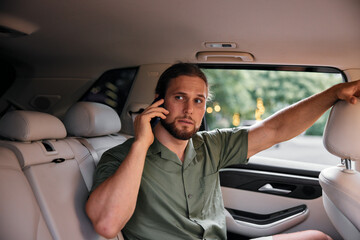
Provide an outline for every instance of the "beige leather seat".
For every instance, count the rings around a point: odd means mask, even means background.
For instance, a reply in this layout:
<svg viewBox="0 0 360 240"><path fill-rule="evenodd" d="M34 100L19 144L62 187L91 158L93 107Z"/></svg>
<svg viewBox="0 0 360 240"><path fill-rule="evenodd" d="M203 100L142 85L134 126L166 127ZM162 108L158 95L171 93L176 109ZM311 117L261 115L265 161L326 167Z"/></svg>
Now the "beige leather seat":
<svg viewBox="0 0 360 240"><path fill-rule="evenodd" d="M350 165L356 160L356 164L360 164L360 101L355 106L342 101L334 106L330 114L324 134L324 145L329 152L339 157L344 161L344 165L324 169L319 176L320 183L323 189L323 200L325 209L330 219L337 230L341 234L344 239L349 240L360 239L360 173Z"/></svg>
<svg viewBox="0 0 360 240"><path fill-rule="evenodd" d="M71 146L76 146L77 142L79 142L85 146L90 152L94 160L94 161L87 158L84 158L79 164L88 189L90 190L92 185L95 168L103 153L107 150L126 141L131 136L118 133L121 129L121 122L117 113L111 108L103 104L91 102L78 102L69 109L65 115L64 122L66 128L69 135L77 138L67 139L70 143ZM122 235L120 232L117 238L122 239Z"/></svg>
<svg viewBox="0 0 360 240"><path fill-rule="evenodd" d="M9 193L0 195L0 206L2 206L0 217L0 223L1 229L0 233L1 239L52 239L99 239L103 239L94 230L91 223L87 217L84 210L85 203L88 196L88 190L83 179L78 162L82 159L91 157L88 150L82 145L71 146L68 141L64 139L66 135L66 131L62 122L55 117L43 113L23 111L15 111L6 114L0 121L0 135L4 138L11 139L11 141L0 141L1 172L0 183L1 190ZM46 223L42 219L42 215ZM3 210L9 208L7 211Z"/></svg>
<svg viewBox="0 0 360 240"><path fill-rule="evenodd" d="M123 134L119 134L121 127L121 122L119 116L113 109L106 105L93 102L78 102L71 107L67 112L64 119L64 124L69 135L86 139L89 144L93 147L96 152L98 158L95 162L96 165L104 152L109 149L127 140L131 136Z"/></svg>
<svg viewBox="0 0 360 240"><path fill-rule="evenodd" d="M83 176L86 182L88 189L91 189L95 168L104 152L109 149L126 141L131 136L117 133L121 130L121 122L117 113L111 108L103 104L92 102L78 102L71 107L67 112L64 119L64 124L70 137L71 136L78 137L75 139L68 139L68 141L72 141L71 146L76 145L76 140L87 148L92 156L93 161L85 158L80 164Z"/></svg>

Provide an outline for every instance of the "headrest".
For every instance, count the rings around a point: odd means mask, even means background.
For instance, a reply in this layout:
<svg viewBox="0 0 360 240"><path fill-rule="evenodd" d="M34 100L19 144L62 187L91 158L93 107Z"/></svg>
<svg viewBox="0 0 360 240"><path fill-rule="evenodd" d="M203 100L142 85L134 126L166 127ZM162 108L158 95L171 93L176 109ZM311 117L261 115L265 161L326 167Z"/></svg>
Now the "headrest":
<svg viewBox="0 0 360 240"><path fill-rule="evenodd" d="M32 111L28 111L16 110L17 111L8 112L4 115L0 121L0 135L3 137L20 141L35 141L45 139L60 139L66 137L66 130L62 122L56 117L46 113L36 112Z"/></svg>
<svg viewBox="0 0 360 240"><path fill-rule="evenodd" d="M74 136L87 137L93 137L106 135L119 132L121 128L121 122L119 117L117 113L110 107L106 105L98 103L92 102L78 102L69 109L65 116L64 123L69 134Z"/></svg>
<svg viewBox="0 0 360 240"><path fill-rule="evenodd" d="M324 145L327 150L331 153L343 159L360 160L360 98L356 104L350 104L345 101L340 101L335 104L332 109L325 128L323 140Z"/></svg>

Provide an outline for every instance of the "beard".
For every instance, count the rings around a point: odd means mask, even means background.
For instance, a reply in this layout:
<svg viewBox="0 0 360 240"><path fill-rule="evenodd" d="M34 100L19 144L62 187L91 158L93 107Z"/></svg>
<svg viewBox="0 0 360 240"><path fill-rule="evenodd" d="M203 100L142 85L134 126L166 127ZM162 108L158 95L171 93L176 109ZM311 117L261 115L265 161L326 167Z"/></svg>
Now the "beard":
<svg viewBox="0 0 360 240"><path fill-rule="evenodd" d="M192 130L188 131L180 129L177 128L175 124L176 119L172 122L168 123L163 119L160 120L160 121L162 125L171 135L177 139L182 140L188 140L198 132L199 128L194 127Z"/></svg>

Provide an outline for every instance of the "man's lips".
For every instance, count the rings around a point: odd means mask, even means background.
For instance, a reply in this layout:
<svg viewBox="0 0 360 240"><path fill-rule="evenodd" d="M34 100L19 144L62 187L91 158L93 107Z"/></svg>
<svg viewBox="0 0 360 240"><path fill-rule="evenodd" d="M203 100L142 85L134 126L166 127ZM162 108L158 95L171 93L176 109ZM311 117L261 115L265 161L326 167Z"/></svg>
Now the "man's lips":
<svg viewBox="0 0 360 240"><path fill-rule="evenodd" d="M183 118L177 120L179 121L177 122L185 124L193 125L194 123L191 119Z"/></svg>

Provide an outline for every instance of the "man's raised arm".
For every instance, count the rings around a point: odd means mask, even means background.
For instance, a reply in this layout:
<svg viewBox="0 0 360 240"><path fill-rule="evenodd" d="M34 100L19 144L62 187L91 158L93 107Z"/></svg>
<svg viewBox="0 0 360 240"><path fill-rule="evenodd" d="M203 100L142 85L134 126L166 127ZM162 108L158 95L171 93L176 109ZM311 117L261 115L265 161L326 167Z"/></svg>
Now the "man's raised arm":
<svg viewBox="0 0 360 240"><path fill-rule="evenodd" d="M248 158L259 152L268 148L276 144L290 139L300 134L308 128L338 100L344 100L350 103L354 104L359 100L357 99L360 95L360 81L353 82L338 84L318 94L312 96L290 106L276 113L258 124L257 124L249 129Z"/></svg>
<svg viewBox="0 0 360 240"><path fill-rule="evenodd" d="M97 233L107 238L111 238L115 237L128 221L132 215L135 209L138 194L145 161L146 154L148 149L155 139L151 128L150 121L153 117L157 117L166 118L168 111L163 108L159 107L164 101L160 100L150 106L141 114L137 116L134 123L135 135L135 139L125 159L115 173L96 188L91 194L86 204L86 212L92 222Z"/></svg>

